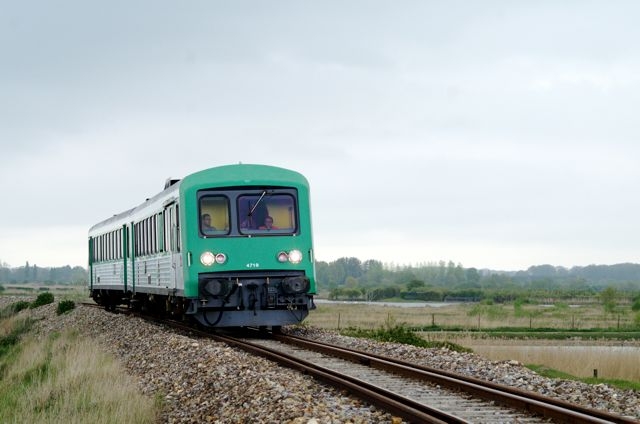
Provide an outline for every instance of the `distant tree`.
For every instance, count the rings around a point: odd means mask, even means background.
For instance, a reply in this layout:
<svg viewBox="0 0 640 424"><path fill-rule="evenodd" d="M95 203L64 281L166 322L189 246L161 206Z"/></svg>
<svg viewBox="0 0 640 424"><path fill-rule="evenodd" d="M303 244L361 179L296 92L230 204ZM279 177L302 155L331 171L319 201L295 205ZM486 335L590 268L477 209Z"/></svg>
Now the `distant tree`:
<svg viewBox="0 0 640 424"><path fill-rule="evenodd" d="M343 289L343 293L349 300L353 300L360 299L362 295L362 293L359 289L355 288L345 288L347 289Z"/></svg>
<svg viewBox="0 0 640 424"><path fill-rule="evenodd" d="M328 297L329 300L337 300L341 296L343 288L337 287L330 290Z"/></svg>
<svg viewBox="0 0 640 424"><path fill-rule="evenodd" d="M78 285L85 284L88 282L88 273L86 269L82 267L79 266L75 266L71 271L71 279L70 283Z"/></svg>
<svg viewBox="0 0 640 424"><path fill-rule="evenodd" d="M640 296L637 296L634 300L634 301L631 308L634 311L640 311Z"/></svg>
<svg viewBox="0 0 640 424"><path fill-rule="evenodd" d="M556 267L546 264L542 265L532 266L528 268L528 272L533 279L537 279L552 278L556 276L557 272Z"/></svg>
<svg viewBox="0 0 640 424"><path fill-rule="evenodd" d="M7 267L3 266L1 267L0 268L0 282L9 282L11 278L11 270Z"/></svg>
<svg viewBox="0 0 640 424"><path fill-rule="evenodd" d="M466 283L467 287L480 287L479 283L481 278L480 274L476 268L468 268L466 271L465 280L466 278Z"/></svg>
<svg viewBox="0 0 640 424"><path fill-rule="evenodd" d="M365 280L367 284L376 285L381 284L383 280L384 276L384 270L383 265L380 261L372 260L368 260L363 263L364 280Z"/></svg>
<svg viewBox="0 0 640 424"><path fill-rule="evenodd" d="M411 292L421 288L425 288L425 282L420 280L415 279L410 281L409 281L406 286L407 291Z"/></svg>
<svg viewBox="0 0 640 424"><path fill-rule="evenodd" d="M379 287L369 291L368 296L369 300L379 300L393 298L399 295L400 291L398 286L388 286L384 287Z"/></svg>
<svg viewBox="0 0 640 424"><path fill-rule="evenodd" d="M408 282L412 281L417 280L417 278L411 267L407 267L395 273L395 277L394 279L397 284L405 284Z"/></svg>
<svg viewBox="0 0 640 424"><path fill-rule="evenodd" d="M601 292L599 296L605 311L610 313L614 312L617 305L618 291L613 287L609 286Z"/></svg>
<svg viewBox="0 0 640 424"><path fill-rule="evenodd" d="M357 287L359 283L358 279L355 278L351 276L348 276L345 281L345 287L350 288L357 288Z"/></svg>
<svg viewBox="0 0 640 424"><path fill-rule="evenodd" d="M447 265L445 281L447 286L450 287L455 286L459 284L464 283L465 279L465 272L461 264L456 265L453 261L449 261Z"/></svg>

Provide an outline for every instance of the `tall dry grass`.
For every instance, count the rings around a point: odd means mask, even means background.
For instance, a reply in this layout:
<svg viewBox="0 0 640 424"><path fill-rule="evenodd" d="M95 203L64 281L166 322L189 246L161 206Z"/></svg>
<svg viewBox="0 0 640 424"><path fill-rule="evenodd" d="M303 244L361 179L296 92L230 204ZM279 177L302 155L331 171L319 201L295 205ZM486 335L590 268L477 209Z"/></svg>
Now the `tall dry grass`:
<svg viewBox="0 0 640 424"><path fill-rule="evenodd" d="M616 346L513 346L480 345L470 346L476 353L493 360L516 360L525 364L543 365L579 377L594 377L594 370L597 370L597 378L616 379L640 382L640 347L628 346L624 347Z"/></svg>
<svg viewBox="0 0 640 424"><path fill-rule="evenodd" d="M104 353L90 340L76 337L73 333L37 339L31 338L22 342L19 353L5 365L0 392L0 423L21 423L25 422L42 423L155 423L159 414L159 402L141 394L135 383L113 359Z"/></svg>
<svg viewBox="0 0 640 424"><path fill-rule="evenodd" d="M640 344L636 342L595 341L563 340L517 340L480 337L476 334L464 333L431 332L419 334L428 341L449 341L470 348L476 353L491 360L516 360L527 365L540 365L576 376L586 378L594 376L594 370L597 370L597 377L607 379L616 379L640 382Z"/></svg>

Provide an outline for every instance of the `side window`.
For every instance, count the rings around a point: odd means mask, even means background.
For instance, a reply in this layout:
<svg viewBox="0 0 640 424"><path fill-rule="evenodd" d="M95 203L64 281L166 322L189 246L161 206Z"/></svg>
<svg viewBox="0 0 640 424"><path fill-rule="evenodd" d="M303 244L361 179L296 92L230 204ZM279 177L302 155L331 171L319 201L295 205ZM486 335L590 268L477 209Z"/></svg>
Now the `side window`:
<svg viewBox="0 0 640 424"><path fill-rule="evenodd" d="M159 252L163 252L166 250L166 246L164 236L164 230L165 226L164 219L164 214L165 213L161 212L160 213L156 215L156 220L157 218L156 225L158 234L157 238L158 246L158 250Z"/></svg>
<svg viewBox="0 0 640 424"><path fill-rule="evenodd" d="M225 196L215 195L201 196L199 203L199 217L200 223L199 228L200 234L206 236L225 235L229 233L230 226L229 211L229 199Z"/></svg>
<svg viewBox="0 0 640 424"><path fill-rule="evenodd" d="M270 194L266 195L265 192L258 194L250 194L238 196L238 202L237 207L239 215L237 220L240 224L240 232L250 234L289 234L297 232L297 213L295 201L295 197L290 194Z"/></svg>
<svg viewBox="0 0 640 424"><path fill-rule="evenodd" d="M172 235L171 228L172 228L171 224L173 212L172 207L167 207L163 213L164 221L164 229L163 233L164 237L164 243L166 251L173 251L173 246L171 242L171 233Z"/></svg>
<svg viewBox="0 0 640 424"><path fill-rule="evenodd" d="M180 236L178 209L177 205L173 204L166 207L164 211L160 216L162 217L162 239L163 247L166 251L173 252L180 252L180 244L179 240Z"/></svg>

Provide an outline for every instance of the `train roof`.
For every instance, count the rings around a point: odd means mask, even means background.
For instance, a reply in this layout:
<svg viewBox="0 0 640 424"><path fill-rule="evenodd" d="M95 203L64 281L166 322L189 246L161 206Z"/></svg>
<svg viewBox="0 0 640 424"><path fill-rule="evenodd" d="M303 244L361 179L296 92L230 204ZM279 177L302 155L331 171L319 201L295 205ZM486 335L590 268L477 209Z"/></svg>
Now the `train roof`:
<svg viewBox="0 0 640 424"><path fill-rule="evenodd" d="M226 187L254 185L285 184L304 187L308 188L308 180L301 174L292 170L268 165L250 164L235 164L216 167L194 173L187 176L181 181L184 189L203 184L210 184L215 181L215 187Z"/></svg>
<svg viewBox="0 0 640 424"><path fill-rule="evenodd" d="M98 233L102 230L108 231L115 229L114 224L122 225L133 220L144 218L149 215L149 210L158 210L178 199L179 193L184 190L202 187L231 187L246 186L275 185L284 184L308 189L308 181L303 175L295 171L274 166L254 164L234 164L215 167L196 172L188 175L181 180L170 179L166 181L164 190L137 206L113 216L92 226L89 230L90 235Z"/></svg>

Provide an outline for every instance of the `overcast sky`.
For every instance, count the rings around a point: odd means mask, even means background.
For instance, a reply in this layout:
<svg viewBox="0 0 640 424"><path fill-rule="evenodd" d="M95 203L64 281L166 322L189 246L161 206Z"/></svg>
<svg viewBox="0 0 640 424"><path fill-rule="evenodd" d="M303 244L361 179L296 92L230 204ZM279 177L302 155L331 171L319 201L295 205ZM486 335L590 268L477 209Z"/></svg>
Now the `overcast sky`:
<svg viewBox="0 0 640 424"><path fill-rule="evenodd" d="M87 265L87 231L93 224L136 205L161 190L167 177L179 178L204 168L240 162L272 164L303 172L311 182L316 258L327 261L347 256L399 264L451 261L469 267L516 270L539 264L566 266L639 262L640 104L640 3L636 1L182 1L28 1L4 2L0 16L0 261L15 266Z"/></svg>

